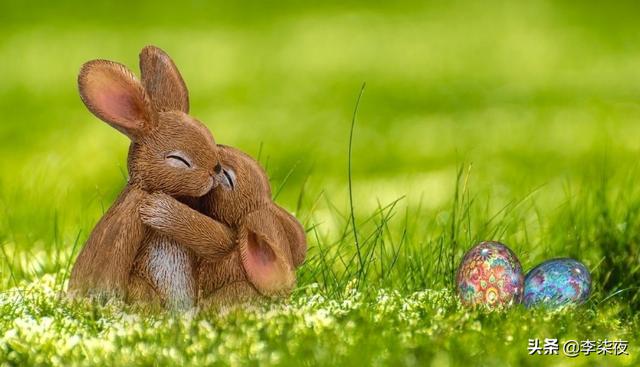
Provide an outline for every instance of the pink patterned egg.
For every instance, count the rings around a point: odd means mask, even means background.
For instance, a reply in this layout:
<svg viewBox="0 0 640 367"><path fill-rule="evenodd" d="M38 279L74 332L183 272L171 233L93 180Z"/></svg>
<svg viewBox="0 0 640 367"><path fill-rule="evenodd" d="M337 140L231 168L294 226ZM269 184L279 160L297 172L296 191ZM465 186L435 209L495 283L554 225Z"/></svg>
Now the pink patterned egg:
<svg viewBox="0 0 640 367"><path fill-rule="evenodd" d="M524 278L521 265L515 254L506 246L498 242L489 241L480 243L469 250L465 255L457 271L456 282L458 295L465 306L477 306L481 305L491 308L502 306L508 306L521 303L524 285Z"/></svg>

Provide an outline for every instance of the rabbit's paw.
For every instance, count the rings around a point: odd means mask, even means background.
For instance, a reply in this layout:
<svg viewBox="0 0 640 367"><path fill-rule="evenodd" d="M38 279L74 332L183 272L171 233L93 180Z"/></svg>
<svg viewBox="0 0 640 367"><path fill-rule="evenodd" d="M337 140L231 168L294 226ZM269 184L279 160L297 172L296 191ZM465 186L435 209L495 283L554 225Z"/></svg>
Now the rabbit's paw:
<svg viewBox="0 0 640 367"><path fill-rule="evenodd" d="M177 209L173 206L176 204L175 199L163 193L153 193L146 196L141 203L139 211L141 216L142 222L151 227L158 229L166 228L170 226L172 222L172 218Z"/></svg>

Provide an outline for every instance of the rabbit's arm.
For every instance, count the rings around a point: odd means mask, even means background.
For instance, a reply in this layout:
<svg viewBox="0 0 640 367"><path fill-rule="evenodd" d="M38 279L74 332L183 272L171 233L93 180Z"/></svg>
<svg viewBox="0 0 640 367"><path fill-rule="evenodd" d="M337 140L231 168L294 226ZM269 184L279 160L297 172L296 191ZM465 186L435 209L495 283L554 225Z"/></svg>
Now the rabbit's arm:
<svg viewBox="0 0 640 367"><path fill-rule="evenodd" d="M140 209L142 221L147 225L161 233L168 236L195 252L197 256L210 260L219 260L230 252L235 244L234 232L225 225L197 211L169 196L161 193L155 193L148 196L144 201Z"/></svg>
<svg viewBox="0 0 640 367"><path fill-rule="evenodd" d="M97 224L79 255L73 268L69 283L69 290L73 293L125 296L130 271L135 257L145 234L145 229L138 213L140 204L147 193L129 186Z"/></svg>

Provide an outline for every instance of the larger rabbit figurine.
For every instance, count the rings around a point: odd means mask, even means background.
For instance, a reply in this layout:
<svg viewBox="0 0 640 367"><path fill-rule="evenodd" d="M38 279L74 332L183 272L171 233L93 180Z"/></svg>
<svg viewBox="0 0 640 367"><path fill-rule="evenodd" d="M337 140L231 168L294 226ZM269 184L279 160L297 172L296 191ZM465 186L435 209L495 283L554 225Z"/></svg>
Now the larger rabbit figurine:
<svg viewBox="0 0 640 367"><path fill-rule="evenodd" d="M190 275L195 269L189 249L143 223L139 213L140 205L150 193L159 192L184 200L204 196L216 185L222 172L214 138L203 124L189 115L189 100L186 86L172 60L159 48L148 46L140 54L141 83L123 64L104 60L94 60L83 65L78 78L79 91L83 102L92 113L131 139L127 163L130 179L116 201L103 216L93 230L73 266L68 289L72 295L85 294L125 297L132 285L141 293L159 299L165 304L189 307L195 298L196 292ZM143 250L149 253L147 267L152 270L147 279L139 279L131 272L135 256ZM224 226L213 223L217 230L222 233L230 231Z"/></svg>

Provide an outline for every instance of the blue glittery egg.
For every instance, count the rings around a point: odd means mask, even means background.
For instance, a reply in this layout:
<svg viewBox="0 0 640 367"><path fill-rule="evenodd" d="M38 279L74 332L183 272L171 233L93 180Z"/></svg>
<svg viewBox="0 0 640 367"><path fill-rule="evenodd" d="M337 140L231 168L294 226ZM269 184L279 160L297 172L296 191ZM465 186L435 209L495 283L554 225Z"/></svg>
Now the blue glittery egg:
<svg viewBox="0 0 640 367"><path fill-rule="evenodd" d="M585 265L576 260L568 258L561 258L546 261L535 267L526 275L524 283L524 303L526 307L541 306L551 308L555 308L572 305L578 305L584 303L589 297L591 290L591 277L588 270Z"/></svg>

